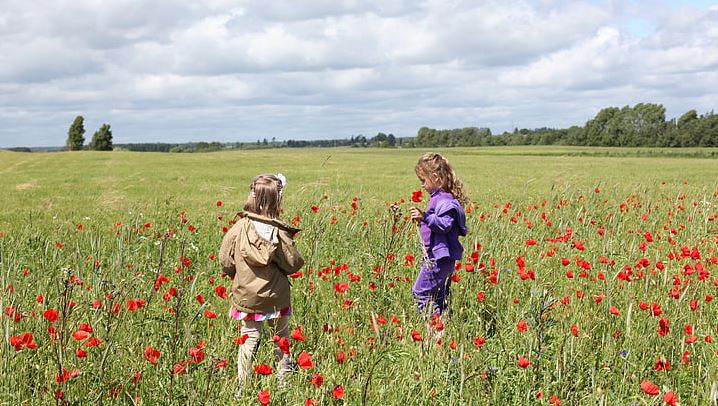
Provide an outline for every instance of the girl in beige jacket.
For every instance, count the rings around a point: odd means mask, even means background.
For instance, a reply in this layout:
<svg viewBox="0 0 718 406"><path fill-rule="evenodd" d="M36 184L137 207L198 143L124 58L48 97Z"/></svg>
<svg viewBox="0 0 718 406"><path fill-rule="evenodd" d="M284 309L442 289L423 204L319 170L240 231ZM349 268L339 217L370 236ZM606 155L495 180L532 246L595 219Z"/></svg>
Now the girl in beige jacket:
<svg viewBox="0 0 718 406"><path fill-rule="evenodd" d="M249 195L243 211L237 214L234 224L224 237L220 248L219 257L223 272L233 278L230 317L243 323L239 334L246 339L240 347L238 355L238 387L240 392L252 368L252 357L260 340L262 324L266 322L270 329L270 337L277 335L280 339L275 342L275 353L280 381L292 370L292 363L287 347L289 331L288 322L291 311L290 287L288 276L303 267L304 260L295 246L293 238L299 230L285 224L279 220L283 190L287 179L279 175L258 175L251 182Z"/></svg>

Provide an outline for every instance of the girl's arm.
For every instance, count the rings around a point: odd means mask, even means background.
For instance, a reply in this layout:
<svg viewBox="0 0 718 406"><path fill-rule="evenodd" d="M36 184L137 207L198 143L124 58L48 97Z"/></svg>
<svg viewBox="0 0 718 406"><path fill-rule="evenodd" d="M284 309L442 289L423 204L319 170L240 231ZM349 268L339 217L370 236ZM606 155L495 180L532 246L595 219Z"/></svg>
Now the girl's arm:
<svg viewBox="0 0 718 406"><path fill-rule="evenodd" d="M438 212L430 214L424 213L423 217L421 221L425 223L429 228L432 232L441 234L448 233L451 229L455 221L453 212L451 210L440 213Z"/></svg>
<svg viewBox="0 0 718 406"><path fill-rule="evenodd" d="M276 253L276 262L282 272L288 275L298 271L304 264L304 260L301 254L296 247L291 232L280 229L278 234L279 236L279 249Z"/></svg>
<svg viewBox="0 0 718 406"><path fill-rule="evenodd" d="M219 261L222 269L222 273L227 275L231 278L233 278L236 272L235 259L234 260L236 235L235 233L229 233L224 236L220 249L219 254Z"/></svg>

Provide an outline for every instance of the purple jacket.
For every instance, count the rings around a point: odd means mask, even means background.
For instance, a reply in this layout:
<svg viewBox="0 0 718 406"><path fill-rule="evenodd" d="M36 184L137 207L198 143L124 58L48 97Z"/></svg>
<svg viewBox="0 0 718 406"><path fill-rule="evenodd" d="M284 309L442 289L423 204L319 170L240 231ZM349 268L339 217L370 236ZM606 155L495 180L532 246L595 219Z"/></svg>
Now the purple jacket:
<svg viewBox="0 0 718 406"><path fill-rule="evenodd" d="M458 237L466 235L468 231L464 209L453 195L438 188L431 195L428 206L420 223L420 234L429 258L439 259L448 257L452 260L462 260L463 248Z"/></svg>

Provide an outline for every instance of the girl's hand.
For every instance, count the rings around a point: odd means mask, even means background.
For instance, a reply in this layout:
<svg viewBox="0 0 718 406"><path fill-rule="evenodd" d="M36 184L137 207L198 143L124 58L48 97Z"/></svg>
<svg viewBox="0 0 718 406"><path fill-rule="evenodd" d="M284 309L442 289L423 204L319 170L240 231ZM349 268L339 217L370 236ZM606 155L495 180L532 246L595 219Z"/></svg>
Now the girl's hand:
<svg viewBox="0 0 718 406"><path fill-rule="evenodd" d="M413 207L409 210L411 218L414 222L418 222L422 220L424 214L419 208Z"/></svg>

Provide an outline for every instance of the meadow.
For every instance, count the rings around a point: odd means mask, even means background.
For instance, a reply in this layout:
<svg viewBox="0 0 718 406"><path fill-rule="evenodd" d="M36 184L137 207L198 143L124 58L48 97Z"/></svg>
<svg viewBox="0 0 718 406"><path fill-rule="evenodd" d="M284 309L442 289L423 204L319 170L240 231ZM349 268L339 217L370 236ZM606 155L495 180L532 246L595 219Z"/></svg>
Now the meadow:
<svg viewBox="0 0 718 406"><path fill-rule="evenodd" d="M552 147L440 148L455 167L475 205L466 211L470 234L462 240L466 253L452 278L451 317L445 320L440 343L430 339L409 292L422 257L416 228L407 217L410 206L427 204L411 202L412 192L421 188L412 168L423 150L331 149L233 151L199 154L104 152L20 153L0 152L0 284L1 373L0 400L5 404L268 404L309 405L363 404L450 405L473 404L601 405L718 404L718 260L718 163L712 150L646 150ZM303 229L296 241L307 263L292 279L291 353L303 361L284 388L275 373L255 373L239 401L234 401L239 325L227 317L230 281L221 275L216 255L223 236L247 196L249 180L256 174L281 172L288 177L283 219ZM256 354L255 365L275 368L269 336Z"/></svg>

